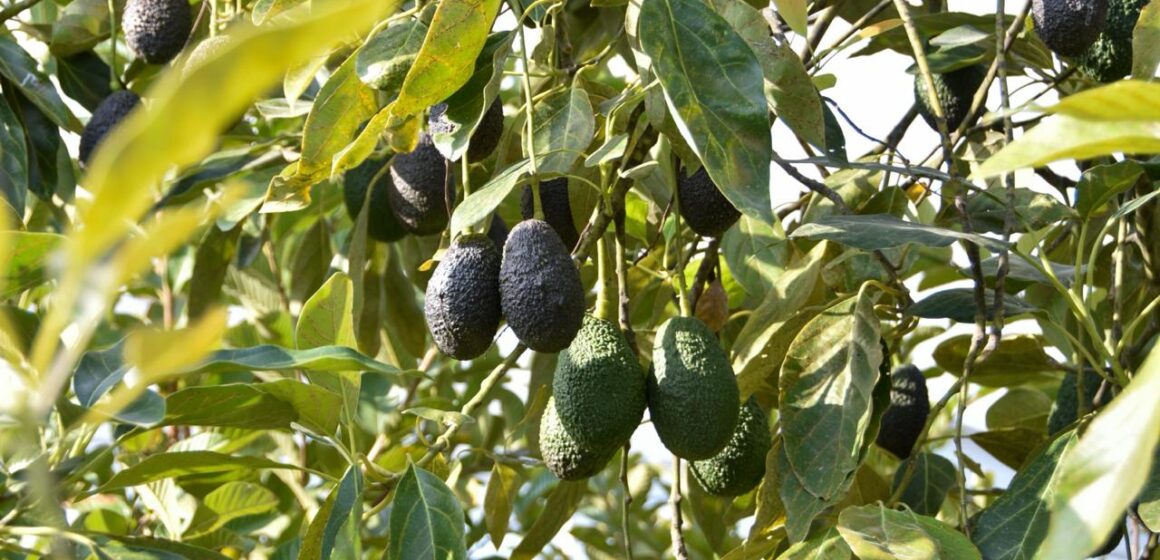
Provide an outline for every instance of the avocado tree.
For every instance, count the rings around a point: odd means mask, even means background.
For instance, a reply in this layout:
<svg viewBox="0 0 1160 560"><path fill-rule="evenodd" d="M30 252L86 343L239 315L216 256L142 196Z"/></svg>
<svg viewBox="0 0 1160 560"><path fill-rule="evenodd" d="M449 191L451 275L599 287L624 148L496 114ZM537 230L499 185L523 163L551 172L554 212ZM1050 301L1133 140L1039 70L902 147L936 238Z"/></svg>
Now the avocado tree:
<svg viewBox="0 0 1160 560"><path fill-rule="evenodd" d="M1160 0L1031 0L987 3L932 0L346 0L15 0L0 7L0 552L2 558L379 558L1070 559L1110 553L1152 559L1160 541L1160 230ZM890 72L901 61L906 104L892 115L868 83L858 98L838 95L854 65Z"/></svg>

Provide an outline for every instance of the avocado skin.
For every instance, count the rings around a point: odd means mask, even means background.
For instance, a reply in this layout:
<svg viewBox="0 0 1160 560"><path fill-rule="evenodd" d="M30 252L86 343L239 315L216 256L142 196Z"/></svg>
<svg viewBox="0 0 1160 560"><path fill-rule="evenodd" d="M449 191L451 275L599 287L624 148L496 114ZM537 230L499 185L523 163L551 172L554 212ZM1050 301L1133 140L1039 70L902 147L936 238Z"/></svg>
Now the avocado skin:
<svg viewBox="0 0 1160 560"><path fill-rule="evenodd" d="M387 181L388 173L383 172L375 182L375 176L388 165L388 158L379 159L369 159L345 174L343 190L345 207L351 219L356 221L365 199L367 187L371 189L370 206L367 223L368 236L380 242L387 243L402 239L407 233L398 222L389 203Z"/></svg>
<svg viewBox="0 0 1160 560"><path fill-rule="evenodd" d="M929 397L925 378L915 366L907 364L895 369L891 374L890 405L883 414L879 431L876 441L877 445L889 451L901 459L909 457L915 444L922 433L930 411Z"/></svg>
<svg viewBox="0 0 1160 560"><path fill-rule="evenodd" d="M1108 0L1032 0L1032 13L1036 34L1052 51L1061 56L1072 57L1080 55L1091 45L1105 28L1108 5Z"/></svg>
<svg viewBox="0 0 1160 560"><path fill-rule="evenodd" d="M1077 376L1075 372L1069 370L1062 380L1049 416L1047 426L1048 435L1054 435L1064 430L1078 419L1078 405L1076 390ZM1085 371L1084 380L1084 396L1090 402L1096 395L1102 383L1102 378L1094 372ZM1100 401L1100 406L1106 405L1111 399L1111 392L1106 390ZM1091 410L1090 404L1086 409Z"/></svg>
<svg viewBox="0 0 1160 560"><path fill-rule="evenodd" d="M680 215L697 234L708 237L719 237L739 220L741 214L722 193L710 177L703 166L696 172L687 177L683 168L679 172L677 179Z"/></svg>
<svg viewBox="0 0 1160 560"><path fill-rule="evenodd" d="M436 345L444 354L459 360L468 360L482 355L491 345L501 319L499 288L500 254L488 237L482 234L468 234L456 238L447 249L429 281L426 288L424 308L428 326Z"/></svg>
<svg viewBox="0 0 1160 560"><path fill-rule="evenodd" d="M187 0L130 0L126 5L123 16L122 27L126 41L134 52L149 64L166 64L180 53L189 37L192 29L192 11Z"/></svg>
<svg viewBox="0 0 1160 560"><path fill-rule="evenodd" d="M952 132L958 129L970 110L974 95L985 79L988 67L981 65L974 65L955 70L949 73L933 75L933 81L947 121L948 131ZM915 75L915 92L919 113L932 129L937 130L937 123L934 111L929 100L925 83L921 75Z"/></svg>
<svg viewBox="0 0 1160 560"><path fill-rule="evenodd" d="M581 327L585 309L585 294L578 271L568 251L558 236L546 222L532 219L520 222L510 231L504 248L500 276L500 290L502 309L509 326L523 344L536 351L548 353L558 352L568 347Z"/></svg>
<svg viewBox="0 0 1160 560"><path fill-rule="evenodd" d="M555 397L551 397L541 419L540 438L541 456L548 469L558 478L564 480L580 480L598 473L605 467L617 451L617 447L612 447L606 451L582 446L563 425L557 410Z"/></svg>
<svg viewBox="0 0 1160 560"><path fill-rule="evenodd" d="M454 193L454 179L448 171L447 162L434 146L429 136L424 135L413 152L395 155L390 166L391 181L388 192L388 200L397 219L403 228L410 233L421 236L439 233L448 225L449 219L447 199Z"/></svg>
<svg viewBox="0 0 1160 560"><path fill-rule="evenodd" d="M541 182L539 187L541 206L545 221L555 230L566 247L570 250L575 247L579 240L579 236L573 221L570 203L567 178L563 177ZM534 192L531 186L527 185L523 189L521 197L521 214L524 219L531 219L534 215Z"/></svg>
<svg viewBox="0 0 1160 560"><path fill-rule="evenodd" d="M644 372L619 328L613 323L585 314L581 328L567 349L560 353L553 382L553 394L561 424L581 446L599 451L623 446L639 425L646 407L646 385Z"/></svg>
<svg viewBox="0 0 1160 560"><path fill-rule="evenodd" d="M87 164L93 153L106 135L136 107L140 104L140 97L134 92L127 90L119 90L111 94L103 100L93 112L89 121L84 127L79 145L79 159L82 164Z"/></svg>
<svg viewBox="0 0 1160 560"><path fill-rule="evenodd" d="M726 446L732 437L739 416L740 398L737 382L726 354L713 334L700 320L690 317L674 317L665 322L656 333L653 350L653 374L648 377L648 406L654 427L666 448L679 457L693 461L712 458Z"/></svg>
<svg viewBox="0 0 1160 560"><path fill-rule="evenodd" d="M504 117L502 104L498 96L488 107L469 140L467 155L469 161L476 162L487 158L498 146L503 133ZM447 103L441 103L431 107L428 120L428 131L433 134L440 132L450 132L454 126L446 117Z"/></svg>
<svg viewBox="0 0 1160 560"><path fill-rule="evenodd" d="M764 477L766 458L772 444L768 421L768 417L752 396L740 410L737 426L727 445L716 455L710 459L691 462L691 469L694 476L704 489L714 495L726 497L740 496L753 490Z"/></svg>
<svg viewBox="0 0 1160 560"><path fill-rule="evenodd" d="M1133 33L1141 12L1149 0L1108 0L1108 4L1105 28L1091 45L1078 57L1078 66L1082 72L1100 82L1107 83L1119 80L1129 75L1132 69L1133 47Z"/></svg>

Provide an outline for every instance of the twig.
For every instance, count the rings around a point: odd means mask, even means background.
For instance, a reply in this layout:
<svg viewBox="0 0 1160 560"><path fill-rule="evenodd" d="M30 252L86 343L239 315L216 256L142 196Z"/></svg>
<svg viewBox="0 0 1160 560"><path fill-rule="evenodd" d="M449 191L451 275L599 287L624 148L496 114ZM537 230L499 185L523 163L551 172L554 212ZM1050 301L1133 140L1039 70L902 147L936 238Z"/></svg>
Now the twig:
<svg viewBox="0 0 1160 560"><path fill-rule="evenodd" d="M1011 50L1019 34L1023 30L1024 23L1031 8L1031 0L1025 0L1024 4L1003 37L1003 41L996 53L996 57L990 66L982 84L975 94L970 109L954 134L952 139L952 145L956 144L965 137L967 132L978 117L985 103L987 92L999 73L999 64L1005 64L1005 54ZM1003 17L1001 11L996 18ZM897 4L905 0L895 0Z"/></svg>
<svg viewBox="0 0 1160 560"><path fill-rule="evenodd" d="M918 104L914 103L889 133L886 138L885 144L880 144L871 149L867 155L879 155L887 151L897 153L897 147L912 123L918 117Z"/></svg>
<svg viewBox="0 0 1160 560"><path fill-rule="evenodd" d="M963 245L968 257L974 283L975 331L964 363L956 414L954 443L958 459L957 480L960 487L960 517L963 521L962 529L969 538L971 530L966 522L968 518L968 500L965 469L966 457L962 449L962 435L969 383L969 380L981 351L986 334L986 306L985 297L986 287L981 264L980 250L978 245L964 240ZM955 206L961 216L964 232L968 234L974 233L970 218L967 213L965 197L961 194L955 197Z"/></svg>
<svg viewBox="0 0 1160 560"><path fill-rule="evenodd" d="M841 47L847 40L860 31L869 21L875 17L891 4L893 0L881 0L877 5L872 8L856 21L835 41L831 45L808 61L804 61L807 65L807 69L811 66L817 66L816 61L820 60L822 55L828 54L833 51Z"/></svg>
<svg viewBox="0 0 1160 560"><path fill-rule="evenodd" d="M928 167L911 165L907 166L898 166L880 163L855 161L841 162L825 158L801 158L803 159L785 160L779 160L789 164L810 164L847 169L859 169L892 172L908 176L920 177L947 182L952 179L951 175Z"/></svg>
<svg viewBox="0 0 1160 560"><path fill-rule="evenodd" d="M827 97L822 97L823 101L829 104L857 133L866 139L876 143L876 145L885 145L888 143L863 131L845 111L833 100ZM896 146L897 140L891 150L894 153L909 167L910 162L904 155L897 151ZM917 108L915 112L917 115Z"/></svg>
<svg viewBox="0 0 1160 560"><path fill-rule="evenodd" d="M998 268L995 282L992 326L989 339L981 356L982 359L996 350L1000 342L1004 325L1004 292L1005 282L1009 269L1009 245L1015 222L1014 210L1016 202L1014 174L1005 174L1003 178L1006 190L1006 202L1002 248L998 256ZM1002 121L1004 133L1004 146L1013 140L1012 123L1007 111L1010 107L1010 99L1007 80L1007 66L1004 45L1004 26L1005 0L996 0L995 30L997 44L996 64L1001 101Z"/></svg>
<svg viewBox="0 0 1160 560"><path fill-rule="evenodd" d="M831 5L821 11L813 25L807 32L807 41L799 55L802 60L803 65L808 66L826 32L837 15L838 11L836 5Z"/></svg>
<svg viewBox="0 0 1160 560"><path fill-rule="evenodd" d="M673 545L673 552L675 557L679 560L688 560L688 555L684 542L682 532L682 518L681 507L682 497L680 488L681 482L681 459L673 454L673 483L670 495L670 503L673 518L670 532Z"/></svg>
<svg viewBox="0 0 1160 560"><path fill-rule="evenodd" d="M39 4L41 0L22 0L0 11L0 22L6 21L26 10Z"/></svg>
<svg viewBox="0 0 1160 560"><path fill-rule="evenodd" d="M830 200L842 214L848 214L852 212L843 199L836 192L820 182L806 176L801 173L788 162L775 153L773 153L772 158L787 174L812 191Z"/></svg>
<svg viewBox="0 0 1160 560"><path fill-rule="evenodd" d="M633 502L628 479L629 461L629 457L631 442L626 442L623 448L620 467L620 475L619 479L623 490L622 530L624 538L625 556L627 560L633 560L633 556L630 526L630 507Z"/></svg>
<svg viewBox="0 0 1160 560"><path fill-rule="evenodd" d="M616 214L614 221L615 227L615 245L616 271L619 309L618 318L620 328L634 354L640 355L632 325L629 293L628 292L628 276L627 267L625 214L623 210L623 199L619 210L613 209Z"/></svg>
<svg viewBox="0 0 1160 560"><path fill-rule="evenodd" d="M699 299L703 292L703 287L709 280L710 276L716 268L718 260L720 242L720 238L711 238L705 250L703 258L695 275L691 289L691 296L690 301L692 309L696 310Z"/></svg>
<svg viewBox="0 0 1160 560"><path fill-rule="evenodd" d="M944 161L953 176L953 145L945 116L945 109L942 105L926 56L924 43L913 18L906 0L894 0L895 6L902 20L922 80L926 89L928 101L933 111L940 138Z"/></svg>

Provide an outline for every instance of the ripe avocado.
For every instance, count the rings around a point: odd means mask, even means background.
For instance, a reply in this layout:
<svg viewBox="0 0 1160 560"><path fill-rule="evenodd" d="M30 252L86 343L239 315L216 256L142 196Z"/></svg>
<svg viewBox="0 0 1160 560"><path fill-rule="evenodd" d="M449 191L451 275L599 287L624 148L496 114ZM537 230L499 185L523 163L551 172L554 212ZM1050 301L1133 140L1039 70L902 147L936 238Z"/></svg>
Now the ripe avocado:
<svg viewBox="0 0 1160 560"><path fill-rule="evenodd" d="M581 328L567 349L560 353L553 382L553 394L561 424L581 446L601 451L624 446L640 422L646 406L646 385L644 371L617 325L585 314Z"/></svg>
<svg viewBox="0 0 1160 560"><path fill-rule="evenodd" d="M344 177L344 202L350 218L356 220L364 202L367 189L371 189L367 227L368 236L378 241L386 243L396 241L404 237L406 232L399 223L391 209L388 199L387 174L386 168L389 162L386 158L376 159L371 158L365 161L357 167L347 172Z"/></svg>
<svg viewBox="0 0 1160 560"><path fill-rule="evenodd" d="M586 447L578 443L562 423L557 411L555 398L551 397L542 416L539 435L542 459L550 471L557 477L563 480L580 480L591 476L601 471L618 450L615 446L607 450L599 450Z"/></svg>
<svg viewBox="0 0 1160 560"><path fill-rule="evenodd" d="M1108 0L1032 0L1032 14L1036 33L1040 38L1052 51L1061 56L1072 57L1082 54L1096 39L1105 28L1108 5Z"/></svg>
<svg viewBox="0 0 1160 560"><path fill-rule="evenodd" d="M165 64L181 52L191 33L193 20L190 5L186 0L129 0L124 9L122 27L126 41L132 50L148 64Z"/></svg>
<svg viewBox="0 0 1160 560"><path fill-rule="evenodd" d="M925 378L915 366L907 364L895 369L891 374L890 405L883 414L879 431L876 441L878 445L902 459L909 457L915 444L922 433L930 411L930 404Z"/></svg>
<svg viewBox="0 0 1160 560"><path fill-rule="evenodd" d="M985 79L988 68L984 65L972 65L943 74L935 74L933 78L938 98L945 113L948 131L952 132L957 129L968 115L975 94ZM915 75L915 92L919 113L931 128L937 130L937 123L933 108L928 97L926 85L921 75Z"/></svg>
<svg viewBox="0 0 1160 560"><path fill-rule="evenodd" d="M502 309L509 326L523 344L538 352L555 353L568 347L581 327L585 309L585 294L578 271L568 251L558 236L546 222L532 219L520 222L509 233L503 252L500 276L500 290Z"/></svg>
<svg viewBox="0 0 1160 560"><path fill-rule="evenodd" d="M470 138L467 153L468 160L473 163L487 158L498 146L503 133L504 117L502 104L498 96L488 107ZM454 125L447 119L445 114L447 107L446 103L441 103L431 108L428 121L428 129L431 134L439 132L450 132Z"/></svg>
<svg viewBox="0 0 1160 560"><path fill-rule="evenodd" d="M1105 29L1087 49L1079 57L1078 61L1080 70L1098 81L1106 83L1116 81L1131 73L1133 54L1133 33L1141 12L1149 0L1107 0L1108 4Z"/></svg>
<svg viewBox="0 0 1160 560"><path fill-rule="evenodd" d="M541 205L544 219L556 232L566 247L571 251L579 241L579 235L573 222L568 187L568 179L564 177L540 182L539 188ZM521 199L521 214L524 220L534 218L534 190L528 185L523 188Z"/></svg>
<svg viewBox="0 0 1160 560"><path fill-rule="evenodd" d="M740 410L737 426L726 447L710 459L691 462L691 469L694 476L706 491L717 496L731 497L743 495L754 489L764 476L766 457L772 445L767 415L752 396Z"/></svg>
<svg viewBox="0 0 1160 560"><path fill-rule="evenodd" d="M691 461L711 458L723 449L731 439L738 420L740 393L728 357L713 334L700 320L689 317L674 317L665 322L656 333L653 350L654 373L648 378L648 406L653 424L663 444L675 455Z"/></svg>
<svg viewBox="0 0 1160 560"><path fill-rule="evenodd" d="M135 108L140 104L140 97L134 92L127 90L121 90L112 93L101 102L93 112L91 118L84 128L79 145L79 159L82 164L87 164L91 156L107 134Z"/></svg>
<svg viewBox="0 0 1160 560"><path fill-rule="evenodd" d="M703 166L690 176L686 176L684 168L679 171L677 181L680 215L697 234L708 237L719 237L739 220L741 214L722 193L710 177Z"/></svg>
<svg viewBox="0 0 1160 560"><path fill-rule="evenodd" d="M396 155L393 159L390 168L391 181L388 192L388 201L401 226L410 233L421 236L439 233L449 224L448 201L454 195L454 179L448 169L446 161L432 143L430 137L424 134L415 150L409 153Z"/></svg>
<svg viewBox="0 0 1160 560"><path fill-rule="evenodd" d="M451 243L427 284L424 307L426 319L436 345L445 354L459 360L467 360L480 356L490 347L501 320L499 289L500 254L488 237L482 234L471 234L458 237Z"/></svg>

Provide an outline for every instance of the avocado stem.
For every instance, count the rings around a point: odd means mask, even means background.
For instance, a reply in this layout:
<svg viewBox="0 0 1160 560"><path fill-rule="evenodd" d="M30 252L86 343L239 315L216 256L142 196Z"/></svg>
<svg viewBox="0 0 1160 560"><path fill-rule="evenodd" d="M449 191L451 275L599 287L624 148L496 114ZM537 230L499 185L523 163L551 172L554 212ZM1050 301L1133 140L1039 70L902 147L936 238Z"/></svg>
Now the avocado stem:
<svg viewBox="0 0 1160 560"><path fill-rule="evenodd" d="M616 299L613 295L618 293L615 275L613 271L612 253L609 249L608 235L607 234L598 239L597 244L598 286L597 298L594 313L596 317L614 324L618 324L618 313Z"/></svg>

